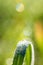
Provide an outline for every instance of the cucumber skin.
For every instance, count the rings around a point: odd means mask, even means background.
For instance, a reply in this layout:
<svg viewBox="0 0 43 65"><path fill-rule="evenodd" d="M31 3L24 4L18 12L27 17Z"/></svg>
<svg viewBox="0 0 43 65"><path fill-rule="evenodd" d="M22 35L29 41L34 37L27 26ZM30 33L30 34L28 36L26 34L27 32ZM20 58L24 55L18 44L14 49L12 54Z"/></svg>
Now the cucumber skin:
<svg viewBox="0 0 43 65"><path fill-rule="evenodd" d="M15 52L13 63L12 65L22 65L23 63L24 58L26 53L26 46L24 45L25 46L17 47L17 48Z"/></svg>

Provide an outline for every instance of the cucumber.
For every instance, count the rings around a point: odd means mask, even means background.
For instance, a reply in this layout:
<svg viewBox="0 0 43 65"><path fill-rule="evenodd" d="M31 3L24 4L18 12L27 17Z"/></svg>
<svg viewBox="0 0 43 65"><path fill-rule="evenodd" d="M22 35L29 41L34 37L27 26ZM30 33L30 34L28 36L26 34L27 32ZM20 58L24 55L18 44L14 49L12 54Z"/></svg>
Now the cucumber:
<svg viewBox="0 0 43 65"><path fill-rule="evenodd" d="M30 44L32 43L26 40L22 40L24 41L20 41L17 45L17 48L16 48L14 56L13 63L12 65L23 65L24 59L26 55L26 51L28 47L31 49L30 52L31 50L30 57L31 55L30 59L31 57L30 64L30 65L34 65L34 58L33 54L34 56L34 51L33 44Z"/></svg>

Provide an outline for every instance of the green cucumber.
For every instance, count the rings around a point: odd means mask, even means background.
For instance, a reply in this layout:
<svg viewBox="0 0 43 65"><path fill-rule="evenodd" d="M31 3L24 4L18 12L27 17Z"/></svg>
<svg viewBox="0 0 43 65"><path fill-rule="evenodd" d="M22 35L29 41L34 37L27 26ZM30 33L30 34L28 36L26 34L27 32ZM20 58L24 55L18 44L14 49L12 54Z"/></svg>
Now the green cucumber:
<svg viewBox="0 0 43 65"><path fill-rule="evenodd" d="M24 40L19 42L15 51L13 62L13 64L11 65L23 65L24 59L26 55L27 47L28 49L30 52L30 65L34 65L34 58L33 54L34 56L34 51L33 44L31 42ZM28 47L29 47L30 48L28 48ZM29 50L29 49L30 49L31 50Z"/></svg>

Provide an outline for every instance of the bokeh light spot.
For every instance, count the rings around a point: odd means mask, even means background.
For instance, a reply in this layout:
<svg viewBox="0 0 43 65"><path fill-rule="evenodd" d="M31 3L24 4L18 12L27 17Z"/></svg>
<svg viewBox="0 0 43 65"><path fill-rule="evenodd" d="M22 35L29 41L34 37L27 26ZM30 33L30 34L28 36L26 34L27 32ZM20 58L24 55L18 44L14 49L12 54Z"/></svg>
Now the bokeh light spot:
<svg viewBox="0 0 43 65"><path fill-rule="evenodd" d="M12 65L13 59L12 58L8 58L6 61L6 64L8 65Z"/></svg>
<svg viewBox="0 0 43 65"><path fill-rule="evenodd" d="M24 4L22 3L20 3L16 5L16 11L19 12L23 12L24 10Z"/></svg>

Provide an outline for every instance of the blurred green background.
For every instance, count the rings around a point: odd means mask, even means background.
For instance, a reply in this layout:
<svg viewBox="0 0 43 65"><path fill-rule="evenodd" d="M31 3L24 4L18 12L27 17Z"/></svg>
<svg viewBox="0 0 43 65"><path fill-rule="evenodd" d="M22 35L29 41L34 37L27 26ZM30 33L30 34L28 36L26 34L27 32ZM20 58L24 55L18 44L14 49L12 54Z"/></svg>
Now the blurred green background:
<svg viewBox="0 0 43 65"><path fill-rule="evenodd" d="M33 42L35 50L35 65L43 65L43 0L0 0L0 65L8 65L6 62L6 60L13 57L14 52L14 48L15 49L18 42L19 41L25 39L29 39L30 41L30 38ZM11 59L10 59L9 63L11 63ZM22 6L20 5L23 4Z"/></svg>

